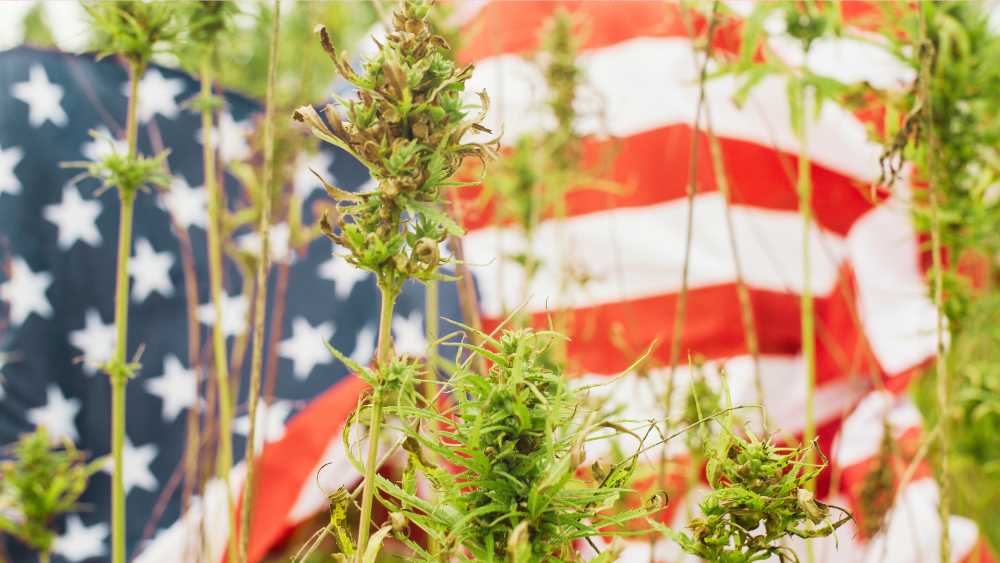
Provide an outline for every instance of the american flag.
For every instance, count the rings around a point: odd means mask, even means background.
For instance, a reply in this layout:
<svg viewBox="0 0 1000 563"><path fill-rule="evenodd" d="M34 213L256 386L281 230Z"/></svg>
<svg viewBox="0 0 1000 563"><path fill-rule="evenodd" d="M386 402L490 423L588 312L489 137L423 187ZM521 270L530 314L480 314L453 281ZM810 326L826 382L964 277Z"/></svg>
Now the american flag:
<svg viewBox="0 0 1000 563"><path fill-rule="evenodd" d="M627 188L616 192L579 186L567 196L567 219L544 219L530 241L514 227L495 224L492 209L473 189L462 193L465 256L473 272L484 322L489 328L527 296L527 309L541 325L552 306L571 310L569 356L575 381L590 382L616 375L655 340L670 343L681 283L688 174L697 92L696 35L707 32L704 18L665 2L495 2L463 3L463 61L477 64L470 91L486 88L495 102L489 118L508 143L553 122L544 110L545 84L538 68L522 57L537 50L540 31L559 6L580 18L584 82L604 115L577 123L590 159L615 153L608 179ZM0 90L0 232L7 240L2 296L9 309L4 335L3 442L40 421L60 427L97 455L107 452L108 383L71 359L109 346L112 247L117 204L111 194L95 200L86 181L67 197L68 173L54 169L56 161L80 159L89 127L117 131L124 111L124 71L114 63L23 49L3 54ZM864 120L829 103L808 126L813 186L812 277L816 300L818 375L816 410L821 445L833 461L820 487L825 499L858 510L861 482L875 464L886 424L906 464L920 438L921 416L905 393L908 382L934 356L934 308L927 296L918 241L902 198L871 202L866 192L878 175L879 147L867 139ZM329 244L315 242L288 255L290 288L281 340L276 415L266 414L270 442L261 455L262 482L251 532L251 560L258 561L296 525L327 505L323 491L357 481L340 450L341 426L362 387L314 345L323 338L362 361L372 353L374 284L329 256ZM761 82L741 108L732 103L733 78L710 80L705 94L730 186L734 233L760 345L760 368L771 427L795 436L804 430L805 375L799 324L803 242L793 173L800 146L791 128L781 78ZM189 387L197 376L187 358L180 242L170 216L189 234L199 275L204 274L204 192L187 187L201 183L196 116L179 109L148 109L142 148L149 153L158 126L174 175L187 181L169 194L138 199L136 254L166 255L170 296L161 275L133 285L148 298L134 301L130 342L147 344L141 376L129 386L129 532L133 553L140 544L145 519L181 461L184 439L183 412L197 397L173 392L165 403L155 389ZM722 198L703 133L699 133L698 182L682 351L725 367L735 403L757 403L737 292L737 277ZM899 494L882 532L865 538L849 523L833 538L815 541L817 562L938 560L937 488L923 465ZM138 556L142 561L177 561L181 541L207 542L201 561L220 560L228 532L220 486L212 481L184 515L175 493L155 528L166 528ZM871 47L845 39L823 44L808 62L815 72L887 86L904 85L913 75ZM99 475L84 498L93 509L67 518L60 540L64 553L102 558L107 552L108 478ZM606 397L632 419L660 418L670 346L659 346L652 357L660 367L619 379ZM229 95L220 151L238 159L244 129L255 104ZM396 326L397 350L422 352L418 290L404 297ZM990 561L973 522L951 517L952 554L956 561ZM364 171L348 157L331 151L310 157L346 188L364 183ZM684 561L675 546L665 541L631 543L621 561ZM563 292L556 231L570 240L568 260L587 280ZM65 235L44 210L67 200L77 207L72 216L94 215L89 229L74 220ZM194 82L178 72L156 68L161 84L149 96L164 103L165 80L180 84L174 103L195 92ZM680 527L703 490L673 491L671 523ZM719 29L712 46L720 54L739 50L739 18ZM523 268L512 257L528 247L547 264L525 289ZM229 280L230 306L245 311L233 275ZM304 175L291 187L307 195L319 187ZM679 398L691 376L683 365L675 373ZM668 453L681 465L688 453L675 446ZM207 303L204 279L199 279L199 303ZM229 178L227 192L238 199L240 190Z"/></svg>
<svg viewBox="0 0 1000 563"><path fill-rule="evenodd" d="M122 148L127 86L127 69L117 61L22 47L0 53L0 390L0 443L6 444L42 424L53 438L68 438L95 457L110 452L110 382L96 367L110 356L114 346L113 295L119 200L113 191L96 196L97 182L60 167L60 162L92 159ZM169 147L168 164L173 181L168 191L138 195L131 266L129 357L143 345L139 376L128 383L125 464L128 553L143 560L143 548L166 529L181 530L219 495L214 481L188 502L187 516L180 523L189 408L211 411L215 406L203 400L212 364L208 339L213 317L209 308L206 245L207 198L203 183L199 115L185 104L198 92L198 81L178 70L153 66L145 73L139 86L140 151L147 155ZM260 459L265 486L258 495L258 526L292 523L314 514L326 501L312 478L323 458L344 459L328 452L340 423L354 407L361 385L325 350L325 340L364 364L374 352L377 292L372 276L348 266L322 237L300 248L289 248L287 223L277 222L270 231L273 257L269 312L283 302L284 315L277 329L268 361L274 364L275 387L259 422L268 442ZM110 474L102 471L92 478L79 511L57 522L54 561L100 561L109 559ZM359 189L368 180L366 169L337 148L301 156L286 193L300 197L309 222L311 204L326 197L309 166L348 189ZM262 105L241 95L227 94L215 134L221 159L228 163L253 159L250 137ZM245 332L251 303L234 262L227 261L223 319L231 355ZM399 351L423 354L422 287L407 286L393 325ZM237 459L241 457L246 430L247 359L234 427ZM194 275L197 341L190 347L187 266ZM247 193L228 173L224 179L230 208L245 205ZM227 530L207 524L204 538L211 549L221 549ZM445 286L442 295L442 313L457 319L455 293ZM5 538L12 561L35 560L18 542ZM326 478L352 481L353 469L326 468ZM235 235L236 246L255 249L255 235L249 231ZM276 538L255 532L257 559ZM184 559L175 543L162 561ZM202 469L210 470L213 456L202 454Z"/></svg>

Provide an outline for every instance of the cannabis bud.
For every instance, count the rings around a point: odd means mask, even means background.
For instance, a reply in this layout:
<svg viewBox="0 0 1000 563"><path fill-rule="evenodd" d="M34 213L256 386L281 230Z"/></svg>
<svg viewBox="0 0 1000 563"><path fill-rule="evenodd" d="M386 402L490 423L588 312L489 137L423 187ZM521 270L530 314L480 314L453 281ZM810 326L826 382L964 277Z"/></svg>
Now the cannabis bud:
<svg viewBox="0 0 1000 563"><path fill-rule="evenodd" d="M377 54L363 64L360 74L335 50L324 27L318 27L321 43L341 75L357 88L356 100L338 99L340 109L328 104L322 111L325 121L312 106L299 107L292 117L308 125L316 136L351 153L368 167L377 184L376 191L355 195L325 183L328 192L339 204L337 226L323 229L330 238L348 251L347 262L375 273L381 286L395 293L409 276L424 280L434 279L441 260L438 245L449 234L461 235L461 229L437 207L441 189L462 184L450 180L467 156L485 161L495 156L497 140L484 143L463 141L469 131L491 132L480 124L489 105L485 92L479 93L482 109L476 116L468 116L463 96L466 82L472 74L472 66L456 66L445 39L433 33L427 21L430 3L422 0L406 0L393 16L393 28L379 45Z"/></svg>

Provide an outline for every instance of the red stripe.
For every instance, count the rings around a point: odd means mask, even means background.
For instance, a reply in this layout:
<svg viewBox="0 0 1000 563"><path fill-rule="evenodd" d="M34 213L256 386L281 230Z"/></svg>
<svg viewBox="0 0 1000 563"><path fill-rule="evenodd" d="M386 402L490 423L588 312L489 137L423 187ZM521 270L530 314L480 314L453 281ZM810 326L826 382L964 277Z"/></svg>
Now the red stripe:
<svg viewBox="0 0 1000 563"><path fill-rule="evenodd" d="M616 374L625 369L655 341L658 345L651 355L651 361L660 365L669 364L674 320L679 294L667 294L576 309L568 314L570 373ZM851 273L845 269L834 291L828 296L814 299L817 326L817 384L859 374L883 375L853 314L854 298ZM708 359L719 359L748 354L737 287L734 283L688 290L680 357L686 358L688 353ZM798 354L801 348L800 327L800 296L796 294L748 288L760 354ZM549 313L537 313L533 315L534 326L549 326ZM486 330L493 330L500 319L483 319Z"/></svg>
<svg viewBox="0 0 1000 563"><path fill-rule="evenodd" d="M259 487L256 492L248 556L251 562L261 561L273 545L292 530L288 516L304 485L313 479L312 472L332 439L341 433L344 422L355 408L360 396L367 386L362 380L350 374L310 402L308 406L287 424L284 438L264 448L257 465Z"/></svg>
<svg viewBox="0 0 1000 563"><path fill-rule="evenodd" d="M488 4L462 28L466 46L458 57L462 62L474 62L505 54L527 54L538 49L540 34L547 21L561 8L574 15L580 23L577 35L582 50L597 49L639 37L685 37L704 34L707 22L703 16L694 10L685 10L677 3L658 1L636 1L625 3L605 0L584 2L536 0L515 2L501 1ZM739 20L730 19L717 26L714 49L718 51L737 52L740 41Z"/></svg>
<svg viewBox="0 0 1000 563"><path fill-rule="evenodd" d="M690 175L688 166L693 130L689 125L678 124L616 140L586 139L583 144L583 170L601 178L601 182L583 183L571 189L566 197L567 216L575 216L618 208L646 206L685 198ZM796 155L740 140L720 138L719 143L734 204L794 212L799 209L795 183ZM834 233L845 235L856 220L871 208L868 185L819 165L813 164L811 168L813 191L813 208L818 224ZM455 191L456 197L463 202L463 223L467 229L474 230L510 220L494 221L496 213L495 204L490 197L484 197L484 187L470 187ZM707 135L702 132L699 136L698 165L698 192L718 192Z"/></svg>

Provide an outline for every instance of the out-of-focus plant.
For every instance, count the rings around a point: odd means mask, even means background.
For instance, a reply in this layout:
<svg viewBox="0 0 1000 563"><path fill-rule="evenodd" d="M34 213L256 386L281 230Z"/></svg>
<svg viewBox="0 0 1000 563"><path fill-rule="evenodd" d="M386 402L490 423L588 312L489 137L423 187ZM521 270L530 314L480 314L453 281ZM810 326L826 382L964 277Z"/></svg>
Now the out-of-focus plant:
<svg viewBox="0 0 1000 563"><path fill-rule="evenodd" d="M76 449L73 443L68 440L54 446L43 426L35 431L24 435L9 448L12 459L0 462L0 530L18 539L39 552L41 561L48 562L56 533L50 528L52 520L59 515L76 509L78 500L85 490L90 477L104 465L104 458L87 462L85 454Z"/></svg>

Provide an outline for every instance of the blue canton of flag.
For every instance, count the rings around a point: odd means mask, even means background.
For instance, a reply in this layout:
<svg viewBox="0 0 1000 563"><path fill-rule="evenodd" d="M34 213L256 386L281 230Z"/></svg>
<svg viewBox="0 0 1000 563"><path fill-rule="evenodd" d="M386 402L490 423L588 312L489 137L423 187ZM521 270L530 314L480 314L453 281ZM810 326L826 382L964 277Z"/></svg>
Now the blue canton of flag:
<svg viewBox="0 0 1000 563"><path fill-rule="evenodd" d="M93 457L110 453L110 382L97 367L109 358L114 348L113 297L119 202L113 189L97 195L97 182L60 167L60 162L98 159L122 147L128 73L119 62L21 47L0 54L0 300L0 443L9 443L42 424L54 438L69 438ZM128 386L124 484L127 496L129 556L179 517L189 408L212 408L205 398L210 356L206 343L213 320L208 292L206 245L207 199L202 176L200 118L184 104L197 93L197 81L179 71L153 66L145 73L139 86L140 152L150 155L169 147L168 166L173 179L169 191L141 193L136 200L134 241L130 268L129 357L142 347L141 369ZM275 266L271 278L269 313L283 305L284 312L274 337L277 375L273 398L261 414L267 441L280 440L289 418L346 375L324 347L324 340L361 362L369 361L374 350L377 292L373 278L331 255L331 244L321 237L299 248L289 248L289 225L277 222L270 233ZM94 476L82 500L81 510L57 521L54 561L105 561L109 554L110 475L107 470ZM325 147L320 153L301 155L286 194L299 196L306 205L306 220L311 220L308 203L326 197L309 166L347 189L359 189L367 180L367 170L341 150ZM253 157L249 140L260 103L228 93L213 136L222 162L242 161ZM411 284L401 297L393 325L399 353L424 352L421 285ZM238 268L228 262L223 299L223 324L231 350L245 332L252 299L243 293ZM197 284L198 355L190 354L187 286ZM245 396L240 395L234 427L238 460L247 426ZM242 187L227 173L224 184L230 208L247 197ZM452 286L443 288L442 315L457 318L457 300ZM14 540L5 543L12 561L31 561L35 557ZM254 233L237 235L236 245L252 250L258 242ZM284 294L280 294L274 271L287 266ZM246 393L249 360L243 362L241 393ZM193 267L195 279L185 280L183 260Z"/></svg>

